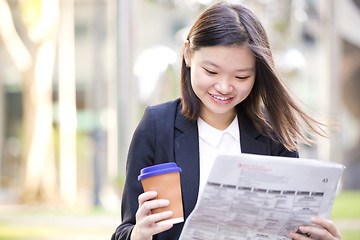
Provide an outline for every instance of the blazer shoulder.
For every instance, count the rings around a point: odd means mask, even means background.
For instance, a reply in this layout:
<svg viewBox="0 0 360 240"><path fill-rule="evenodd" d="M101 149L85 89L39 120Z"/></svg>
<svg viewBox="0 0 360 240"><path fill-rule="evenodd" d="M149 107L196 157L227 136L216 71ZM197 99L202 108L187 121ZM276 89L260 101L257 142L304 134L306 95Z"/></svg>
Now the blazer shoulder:
<svg viewBox="0 0 360 240"><path fill-rule="evenodd" d="M165 161L162 159L168 159L167 161L174 159L173 147L174 143L174 131L175 121L177 114L178 106L180 103L180 98L175 100L147 107L144 115L146 115L149 117L152 130L150 130L152 135L154 136L155 144L155 152L154 159L157 161Z"/></svg>
<svg viewBox="0 0 360 240"><path fill-rule="evenodd" d="M166 116L172 114L176 111L178 104L179 106L180 100L181 99L177 99L175 100L174 100L159 104L150 106L148 107L147 108L155 114L159 116Z"/></svg>
<svg viewBox="0 0 360 240"><path fill-rule="evenodd" d="M173 119L175 119L176 111L178 105L179 99L171 101L155 105L147 106L144 111L143 115L137 129L150 130L150 129L157 130L161 129L165 127L173 127L174 123Z"/></svg>
<svg viewBox="0 0 360 240"><path fill-rule="evenodd" d="M163 131L161 130L168 131L174 128L175 123L175 119L177 114L178 105L180 104L180 99L175 99L177 100L170 101L156 105L151 106L147 107L146 111L145 112L146 114L150 114L152 119L153 119L155 124L155 128L161 132Z"/></svg>

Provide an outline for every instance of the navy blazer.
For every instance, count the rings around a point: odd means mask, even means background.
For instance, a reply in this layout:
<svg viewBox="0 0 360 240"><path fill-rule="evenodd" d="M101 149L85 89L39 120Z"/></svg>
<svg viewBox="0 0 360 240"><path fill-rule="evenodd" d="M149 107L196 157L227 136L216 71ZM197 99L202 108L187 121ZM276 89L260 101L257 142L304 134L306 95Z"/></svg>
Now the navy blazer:
<svg viewBox="0 0 360 240"><path fill-rule="evenodd" d="M168 162L176 162L178 166L182 169L180 176L183 201L184 217L185 221L194 208L198 197L199 181L200 170L199 167L199 140L197 122L188 120L181 112L181 99L146 108L145 112L137 128L134 133L129 149L126 170L126 180L123 192L121 210L122 222L113 235L111 240L129 240L135 221L135 214L138 208L138 197L143 191L141 184L137 179L141 169L156 164ZM246 153L293 157L298 157L298 153L289 151L282 145L274 141L269 137L260 134L255 128L247 116L238 108L238 117L240 132L241 153ZM153 239L163 240L178 239L183 227L183 223L179 223L174 225L171 229L154 236Z"/></svg>

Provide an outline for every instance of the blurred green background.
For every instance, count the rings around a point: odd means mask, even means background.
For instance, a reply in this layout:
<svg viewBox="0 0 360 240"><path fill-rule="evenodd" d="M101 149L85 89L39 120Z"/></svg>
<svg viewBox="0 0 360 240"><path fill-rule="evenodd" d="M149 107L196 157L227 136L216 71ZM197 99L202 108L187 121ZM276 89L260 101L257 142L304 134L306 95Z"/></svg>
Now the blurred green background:
<svg viewBox="0 0 360 240"><path fill-rule="evenodd" d="M110 234L114 228L114 223L120 221L118 213L107 211L102 208L97 208L90 210L74 210L44 207L43 208L35 207L6 207L8 208L1 207L0 224L0 240L31 240L35 239L39 240L56 239L110 239ZM360 235L360 191L343 191L336 197L331 217L331 219L341 231L342 239L347 240L358 240Z"/></svg>
<svg viewBox="0 0 360 240"><path fill-rule="evenodd" d="M359 239L360 233L360 191L344 191L339 194L335 200L331 218L341 230L342 239L347 240L352 240Z"/></svg>

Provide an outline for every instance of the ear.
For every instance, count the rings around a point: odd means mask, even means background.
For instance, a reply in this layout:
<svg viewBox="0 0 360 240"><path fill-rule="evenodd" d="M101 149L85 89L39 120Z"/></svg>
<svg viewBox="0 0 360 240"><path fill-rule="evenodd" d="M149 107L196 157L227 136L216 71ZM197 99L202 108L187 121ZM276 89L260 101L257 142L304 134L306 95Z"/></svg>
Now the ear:
<svg viewBox="0 0 360 240"><path fill-rule="evenodd" d="M188 67L190 66L191 62L190 63L191 59L190 46L189 40L186 40L184 44L184 49L183 54L186 65Z"/></svg>

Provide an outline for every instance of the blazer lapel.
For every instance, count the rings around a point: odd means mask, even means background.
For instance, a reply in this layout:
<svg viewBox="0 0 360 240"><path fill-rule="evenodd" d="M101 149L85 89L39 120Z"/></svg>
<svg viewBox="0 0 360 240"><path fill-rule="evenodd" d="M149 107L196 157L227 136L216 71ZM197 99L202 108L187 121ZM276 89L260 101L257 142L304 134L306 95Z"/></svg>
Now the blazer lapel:
<svg viewBox="0 0 360 240"><path fill-rule="evenodd" d="M181 178L181 183L182 193L184 208L184 215L186 219L195 206L197 200L199 185L199 177L200 173L199 164L199 143L198 130L196 122L192 122L187 119L184 115L180 113L181 105L179 103L177 114L175 121L175 137L174 146L175 156L175 160L178 166L182 169Z"/></svg>
<svg viewBox="0 0 360 240"><path fill-rule="evenodd" d="M240 133L240 138L241 152L244 153L266 155L270 154L269 151L269 147L266 140L256 129L251 122L247 116L246 116L244 111L238 110L238 117Z"/></svg>

